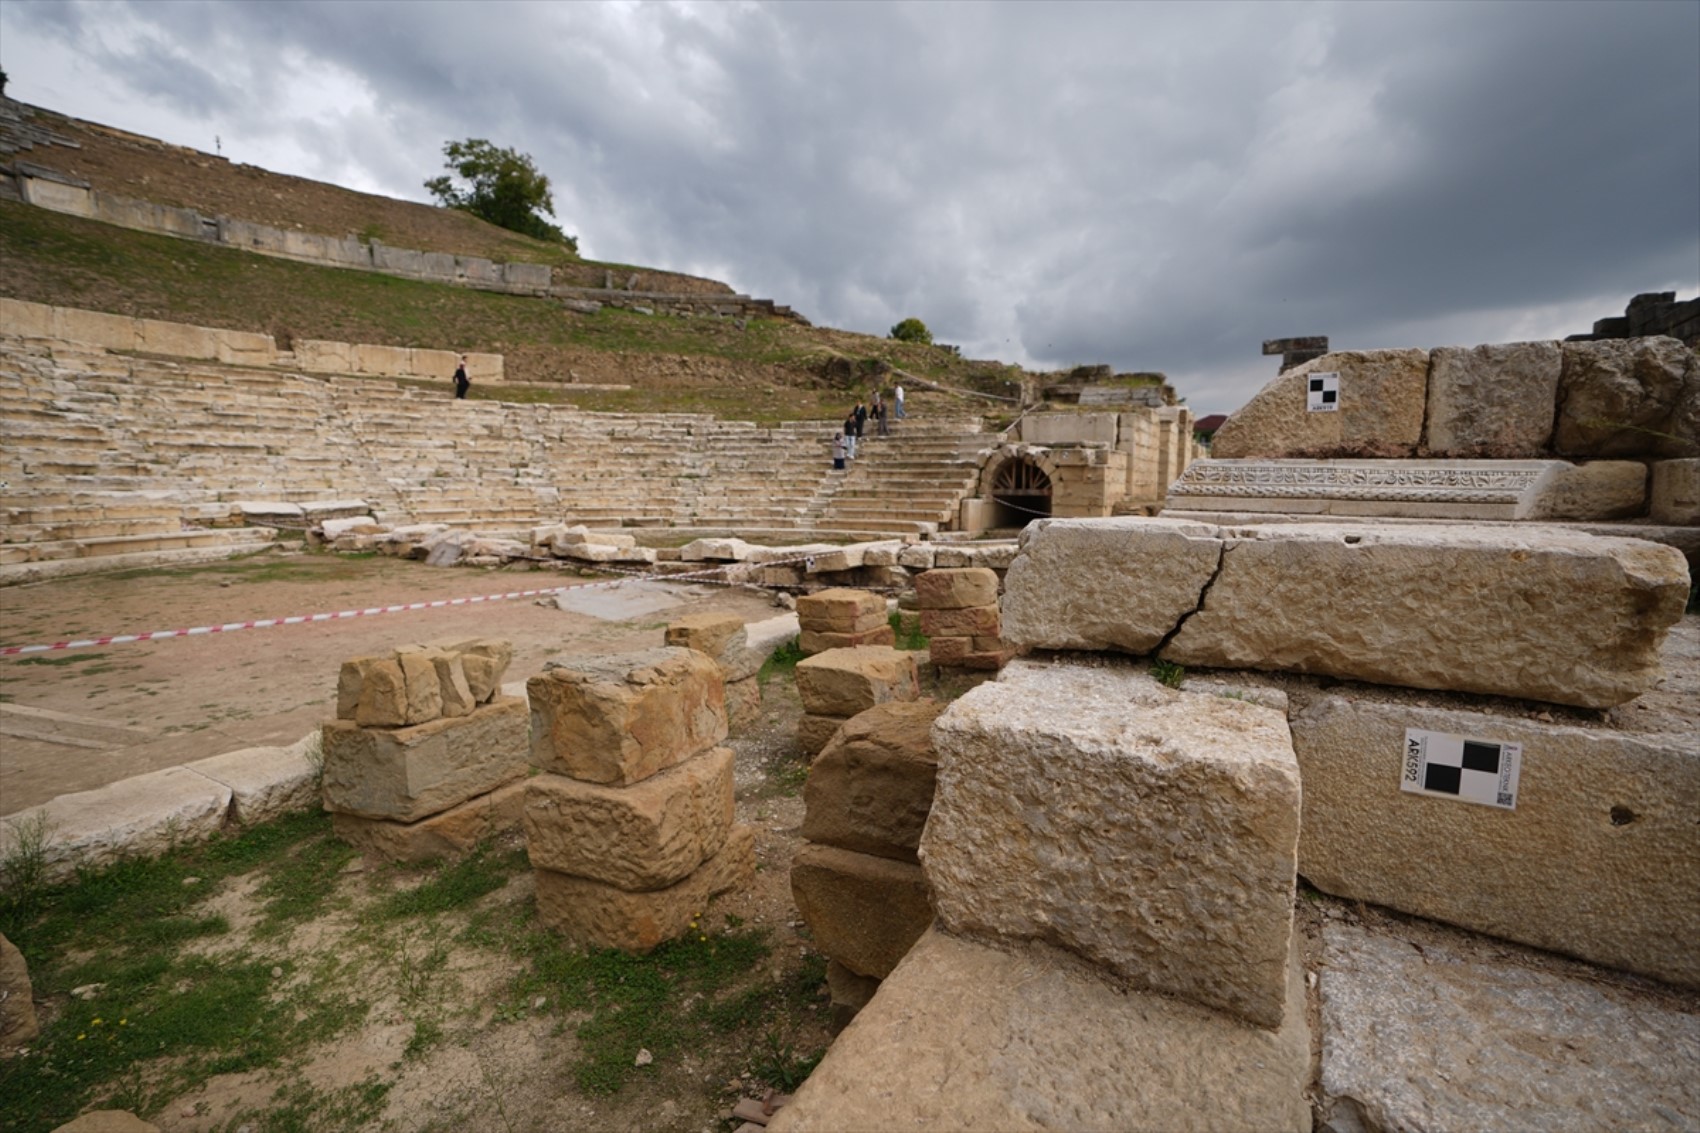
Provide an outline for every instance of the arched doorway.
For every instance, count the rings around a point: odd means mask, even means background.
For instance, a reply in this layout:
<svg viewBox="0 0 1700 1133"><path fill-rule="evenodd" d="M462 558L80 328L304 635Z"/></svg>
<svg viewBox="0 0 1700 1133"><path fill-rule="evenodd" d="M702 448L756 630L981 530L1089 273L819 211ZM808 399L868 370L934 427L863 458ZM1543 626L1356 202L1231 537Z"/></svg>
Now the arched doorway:
<svg viewBox="0 0 1700 1133"><path fill-rule="evenodd" d="M1037 464L1025 457L1015 457L996 467L989 496L993 503L990 526L997 528L1021 528L1034 519L1048 517L1052 514L1052 483L1048 474Z"/></svg>

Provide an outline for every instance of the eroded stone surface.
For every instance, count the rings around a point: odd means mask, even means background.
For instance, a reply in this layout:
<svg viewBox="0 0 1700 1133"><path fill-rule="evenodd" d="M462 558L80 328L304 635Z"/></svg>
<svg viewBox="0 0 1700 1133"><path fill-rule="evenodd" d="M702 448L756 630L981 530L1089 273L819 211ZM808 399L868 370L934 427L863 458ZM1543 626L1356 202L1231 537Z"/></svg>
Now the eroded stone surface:
<svg viewBox="0 0 1700 1133"><path fill-rule="evenodd" d="M1325 957L1321 975L1323 1104L1336 1128L1529 1131L1621 1129L1687 1129L1700 1124L1700 1016L1671 1010L1649 995L1493 958L1486 962L1428 938L1419 947L1390 935L1330 920L1324 928Z"/></svg>
<svg viewBox="0 0 1700 1133"><path fill-rule="evenodd" d="M526 774L530 745L526 701L503 697L468 715L401 729L371 729L338 719L323 727L324 772L323 793L327 810L409 823L445 810Z"/></svg>
<svg viewBox="0 0 1700 1133"><path fill-rule="evenodd" d="M1554 439L1555 451L1567 456L1692 458L1700 455L1700 357L1673 337L1564 342L1560 400Z"/></svg>
<svg viewBox="0 0 1700 1133"><path fill-rule="evenodd" d="M706 910L712 897L747 884L754 872L754 832L749 826L734 826L720 851L682 881L663 890L632 893L603 883L544 870L535 871L538 921L560 933L570 943L587 947L610 947L643 953L670 939L683 935Z"/></svg>
<svg viewBox="0 0 1700 1133"><path fill-rule="evenodd" d="M665 647L633 653L552 663L526 683L532 718L531 737L533 762L542 769L593 783L628 785L673 766L719 743L728 733L722 675L715 661L696 650Z"/></svg>
<svg viewBox="0 0 1700 1133"><path fill-rule="evenodd" d="M834 588L798 597L796 610L801 628L826 632L853 633L876 628L886 622L886 599L869 591L844 588Z"/></svg>
<svg viewBox="0 0 1700 1133"><path fill-rule="evenodd" d="M526 785L524 781L512 783L410 824L339 813L332 813L332 828L335 834L365 855L382 860L420 864L437 859L461 857L473 851L481 842L521 830Z"/></svg>
<svg viewBox="0 0 1700 1133"><path fill-rule="evenodd" d="M246 826L268 821L287 814L314 808L319 804L319 770L317 763L321 740L317 733L290 747L246 748L193 762L184 766L230 789L232 793L232 816Z"/></svg>
<svg viewBox="0 0 1700 1133"><path fill-rule="evenodd" d="M1293 718L1292 735L1305 786L1299 872L1322 890L1686 985L1700 987L1700 824L1700 734L1641 737L1609 729L1579 728L1520 717L1389 702L1361 695L1323 697ZM1521 781L1514 811L1403 792L1400 787L1407 727L1522 745Z"/></svg>
<svg viewBox="0 0 1700 1133"><path fill-rule="evenodd" d="M798 747L807 754L814 755L824 750L849 717L806 714L799 719L797 741Z"/></svg>
<svg viewBox="0 0 1700 1133"><path fill-rule="evenodd" d="M918 604L921 609L939 610L989 606L995 606L998 600L998 577L994 571L985 567L957 567L929 570L916 577L915 586Z"/></svg>
<svg viewBox="0 0 1700 1133"><path fill-rule="evenodd" d="M667 626L665 633L665 645L692 648L709 655L718 661L731 652L744 648L747 640L743 619L735 615L708 613L688 615L676 620Z"/></svg>
<svg viewBox="0 0 1700 1133"><path fill-rule="evenodd" d="M1686 563L1673 548L1634 540L1604 538L1547 528L1293 524L1224 530L1226 550L1201 610L1189 617L1161 655L1181 665L1308 672L1394 685L1508 695L1590 707L1608 707L1639 696L1659 677L1658 646L1681 614L1689 592ZM1079 566L1081 572L1118 570L1109 556Z"/></svg>
<svg viewBox="0 0 1700 1133"><path fill-rule="evenodd" d="M716 748L630 786L609 787L544 773L529 780L524 815L528 855L534 867L591 879L632 891L659 890L680 881L722 847L733 822L733 752L727 748Z"/></svg>
<svg viewBox="0 0 1700 1133"><path fill-rule="evenodd" d="M1198 603L1199 596L1219 564L1222 543L1214 526L1193 522L1156 519L1119 518L1098 520L1036 520L1022 532L1020 551L1006 575L1001 634L1010 645L1049 649L1113 649L1142 654L1152 651Z"/></svg>
<svg viewBox="0 0 1700 1133"><path fill-rule="evenodd" d="M1558 342L1543 341L1463 347L1441 347L1431 351L1427 395L1426 450L1434 456L1509 458L1541 456L1552 438L1562 358Z"/></svg>
<svg viewBox="0 0 1700 1133"><path fill-rule="evenodd" d="M1660 461L1652 466L1650 514L1654 523L1684 525L1700 525L1700 458Z"/></svg>
<svg viewBox="0 0 1700 1133"><path fill-rule="evenodd" d="M915 861L920 836L931 808L938 760L931 743L931 725L946 706L931 698L910 702L892 702L874 707L848 720L812 763L804 790L806 809L801 834L812 842L904 861Z"/></svg>
<svg viewBox="0 0 1700 1133"><path fill-rule="evenodd" d="M1223 458L1326 456L1402 457L1413 455L1421 438L1427 391L1428 353L1418 349L1333 352L1283 373L1265 385L1213 435L1212 455ZM1307 384L1313 372L1339 374L1339 410L1313 413L1307 409Z"/></svg>
<svg viewBox="0 0 1700 1133"><path fill-rule="evenodd" d="M831 1047L822 1063L767 1127L775 1133L838 1133L845 1130L1095 1130L1156 1133L1308 1131L1311 1117L1304 1095L1310 1060L1301 976L1296 959L1285 966L1287 1008L1278 1030L1264 1030L1168 996L1112 988L1054 951L1033 946L1007 951L953 938L935 929L926 933Z"/></svg>
<svg viewBox="0 0 1700 1133"><path fill-rule="evenodd" d="M954 702L933 726L939 765L933 808L919 847L941 924L951 932L1012 940L1040 940L1060 945L1136 985L1176 994L1272 1028L1280 1025L1284 1004L1299 821L1299 773L1283 717L1251 703L1166 689L1137 669L1015 662L998 682L981 685Z"/></svg>
<svg viewBox="0 0 1700 1133"><path fill-rule="evenodd" d="M819 950L859 975L884 978L933 921L926 879L918 865L822 845L804 844L794 858L791 873L792 894Z"/></svg>
<svg viewBox="0 0 1700 1133"><path fill-rule="evenodd" d="M795 668L796 686L806 712L812 715L850 717L888 700L915 700L919 693L918 671L912 654L886 646L859 646L854 648L836 649L804 659Z"/></svg>

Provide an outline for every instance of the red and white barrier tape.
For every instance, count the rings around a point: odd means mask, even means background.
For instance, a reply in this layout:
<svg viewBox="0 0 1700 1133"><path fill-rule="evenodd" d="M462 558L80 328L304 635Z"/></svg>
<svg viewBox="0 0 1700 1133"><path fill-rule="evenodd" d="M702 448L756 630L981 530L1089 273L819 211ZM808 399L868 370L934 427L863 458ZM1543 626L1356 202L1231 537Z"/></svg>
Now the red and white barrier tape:
<svg viewBox="0 0 1700 1133"><path fill-rule="evenodd" d="M629 578L459 598L437 600L279 618L270 618L136 634L118 634L41 644L0 647L0 657L105 645L125 644L233 632L242 630L317 623L342 619L469 605L554 594L573 590L618 586L630 581L709 581L701 576L720 572L738 564L728 565L687 574L644 573ZM781 561L769 565L801 561L803 557Z"/></svg>

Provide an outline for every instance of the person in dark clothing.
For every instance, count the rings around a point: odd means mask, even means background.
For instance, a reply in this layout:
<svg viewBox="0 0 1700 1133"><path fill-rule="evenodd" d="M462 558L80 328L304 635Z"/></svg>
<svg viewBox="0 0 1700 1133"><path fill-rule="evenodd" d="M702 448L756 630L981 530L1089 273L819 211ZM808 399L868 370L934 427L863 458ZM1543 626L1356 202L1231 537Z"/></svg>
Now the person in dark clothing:
<svg viewBox="0 0 1700 1133"><path fill-rule="evenodd" d="M466 358L463 354L459 359L453 377L456 399L464 399L471 384L466 371Z"/></svg>
<svg viewBox="0 0 1700 1133"><path fill-rule="evenodd" d="M846 454L848 459L854 460L856 455L856 448L859 431L858 423L854 409L847 416L844 422L843 431L846 443Z"/></svg>
<svg viewBox="0 0 1700 1133"><path fill-rule="evenodd" d="M868 410L866 404L858 400L853 412L856 422L856 435L859 440L865 435L865 427L868 416Z"/></svg>

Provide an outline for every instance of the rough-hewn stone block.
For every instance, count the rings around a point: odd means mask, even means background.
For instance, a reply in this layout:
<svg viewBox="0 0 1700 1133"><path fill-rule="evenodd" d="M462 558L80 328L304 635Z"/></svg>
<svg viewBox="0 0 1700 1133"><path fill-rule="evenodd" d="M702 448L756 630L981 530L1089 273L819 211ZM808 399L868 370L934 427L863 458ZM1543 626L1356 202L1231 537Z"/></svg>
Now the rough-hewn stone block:
<svg viewBox="0 0 1700 1133"><path fill-rule="evenodd" d="M918 674L912 654L886 646L861 646L853 648L833 650L803 659L795 668L796 685L806 712L813 715L850 717L886 701L916 699L919 693Z"/></svg>
<svg viewBox="0 0 1700 1133"><path fill-rule="evenodd" d="M798 597L796 607L800 626L804 629L827 632L850 633L877 627L884 623L887 608L885 599L868 591L842 588L836 588Z"/></svg>
<svg viewBox="0 0 1700 1133"><path fill-rule="evenodd" d="M636 783L704 751L725 739L728 729L722 678L716 662L695 650L663 647L634 653L583 659L568 663L552 662L526 685L531 706L533 760L539 768L594 783L622 785Z"/></svg>
<svg viewBox="0 0 1700 1133"><path fill-rule="evenodd" d="M421 863L437 859L464 857L482 842L520 831L527 783L518 780L418 821L406 823L332 812L332 828L335 834L367 856L387 861Z"/></svg>
<svg viewBox="0 0 1700 1133"><path fill-rule="evenodd" d="M997 682L980 685L952 704L933 726L939 768L933 808L919 848L941 924L953 932L1056 943L1141 987L1176 994L1274 1029L1284 1012L1299 820L1299 774L1284 719L1272 710L1238 701L1173 691L1134 669L1018 663Z"/></svg>
<svg viewBox="0 0 1700 1133"><path fill-rule="evenodd" d="M925 934L828 1051L825 1059L767 1126L774 1133L839 1133L846 1130L1080 1130L1218 1133L1225 1130L1306 1133L1312 1126L1305 1088L1310 1079L1310 1037L1304 1014L1303 974L1296 959L1287 967L1287 1008L1278 1030L1265 1030L1169 996L1113 989L1057 951L1035 947L1007 950L953 938L935 928Z"/></svg>
<svg viewBox="0 0 1700 1133"><path fill-rule="evenodd" d="M488 703L500 688L502 679L512 659L513 650L511 642L493 638L476 637L472 638L449 638L429 643L430 646L459 656L469 692L477 704Z"/></svg>
<svg viewBox="0 0 1700 1133"><path fill-rule="evenodd" d="M1555 450L1565 456L1687 458L1700 456L1700 357L1674 338L1656 337L1564 343L1559 409L1554 438Z"/></svg>
<svg viewBox="0 0 1700 1133"><path fill-rule="evenodd" d="M926 879L918 865L821 845L805 844L795 855L791 872L792 895L817 947L835 961L863 976L885 977L932 922Z"/></svg>
<svg viewBox="0 0 1700 1133"><path fill-rule="evenodd" d="M1413 455L1421 438L1427 391L1428 354L1418 349L1334 352L1289 370L1269 382L1213 435L1212 455L1222 458L1325 456L1403 457ZM1315 413L1306 408L1310 375L1328 372L1339 374L1338 410Z"/></svg>
<svg viewBox="0 0 1700 1133"><path fill-rule="evenodd" d="M1002 627L999 607L993 605L953 609L922 608L919 612L920 629L928 636L1000 636Z"/></svg>
<svg viewBox="0 0 1700 1133"><path fill-rule="evenodd" d="M761 712L762 694L760 683L756 677L752 676L737 680L728 680L723 687L729 728L743 728L751 726L759 720Z"/></svg>
<svg viewBox="0 0 1700 1133"><path fill-rule="evenodd" d="M408 348L366 344L356 344L353 349L356 372L384 376L407 376L410 364Z"/></svg>
<svg viewBox="0 0 1700 1133"><path fill-rule="evenodd" d="M800 749L811 756L817 754L827 746L849 717L804 714L799 720L798 727L797 744Z"/></svg>
<svg viewBox="0 0 1700 1133"><path fill-rule="evenodd" d="M147 319L137 319L138 337L137 349L143 352L174 357L206 359L216 357L217 345L213 332L206 328L178 323Z"/></svg>
<svg viewBox="0 0 1700 1133"><path fill-rule="evenodd" d="M1319 889L1677 983L1700 987L1700 824L1700 735L1640 737L1605 728L1579 728L1513 716L1428 707L1359 696L1322 698L1292 720L1292 735L1304 782L1300 872ZM1407 727L1522 745L1521 781L1514 811L1401 791Z"/></svg>
<svg viewBox="0 0 1700 1133"><path fill-rule="evenodd" d="M392 654L358 657L343 663L339 673L337 696L337 718L366 726L401 726L406 723L407 705L405 679L398 659Z"/></svg>
<svg viewBox="0 0 1700 1133"><path fill-rule="evenodd" d="M599 882L544 870L535 872L538 921L561 934L571 944L586 947L609 947L642 953L692 930L714 896L746 885L754 875L754 832L749 826L734 826L720 851L685 879L666 889L633 893Z"/></svg>
<svg viewBox="0 0 1700 1133"><path fill-rule="evenodd" d="M530 747L526 702L518 698L500 698L468 715L399 729L366 728L342 719L323 725L324 795L328 810L409 823L447 809L526 774Z"/></svg>
<svg viewBox="0 0 1700 1133"><path fill-rule="evenodd" d="M874 707L848 720L812 763L804 791L806 810L801 833L811 842L903 861L913 861L932 803L938 761L929 734L933 723L945 705L931 698L910 702L891 702Z"/></svg>
<svg viewBox="0 0 1700 1133"><path fill-rule="evenodd" d="M524 814L529 859L534 867L591 879L631 891L657 890L677 883L720 849L733 823L733 752L727 748L716 748L628 787L606 787L546 773L530 779Z"/></svg>
<svg viewBox="0 0 1700 1133"><path fill-rule="evenodd" d="M915 578L915 587L919 608L924 609L942 610L990 606L996 606L998 599L998 578L994 570L984 567L960 567L926 570Z"/></svg>
<svg viewBox="0 0 1700 1133"><path fill-rule="evenodd" d="M1601 520L1639 516L1646 510L1648 472L1641 462L1600 460L1587 463L1560 465L1542 485L1529 517L1538 520Z"/></svg>
<svg viewBox="0 0 1700 1133"><path fill-rule="evenodd" d="M1552 436L1562 362L1559 343L1546 341L1461 347L1442 347L1431 351L1427 393L1426 450L1434 456L1507 458L1536 457L1545 454Z"/></svg>
<svg viewBox="0 0 1700 1133"><path fill-rule="evenodd" d="M882 617L874 627L853 633L842 633L804 629L800 632L798 642L799 648L804 654L813 655L837 649L851 649L861 646L894 646L896 633Z"/></svg>
<svg viewBox="0 0 1700 1133"><path fill-rule="evenodd" d="M707 654L719 662L726 655L745 646L747 639L742 618L732 614L707 613L688 615L669 624L665 631L665 645L691 648Z"/></svg>
<svg viewBox="0 0 1700 1133"><path fill-rule="evenodd" d="M1700 525L1700 459L1664 460L1653 464L1650 515L1655 523L1689 526Z"/></svg>

